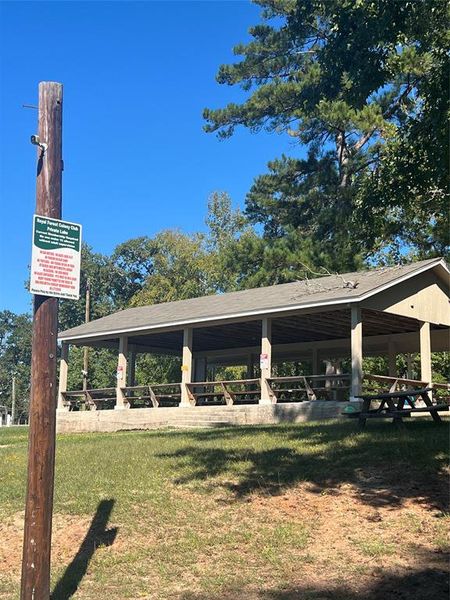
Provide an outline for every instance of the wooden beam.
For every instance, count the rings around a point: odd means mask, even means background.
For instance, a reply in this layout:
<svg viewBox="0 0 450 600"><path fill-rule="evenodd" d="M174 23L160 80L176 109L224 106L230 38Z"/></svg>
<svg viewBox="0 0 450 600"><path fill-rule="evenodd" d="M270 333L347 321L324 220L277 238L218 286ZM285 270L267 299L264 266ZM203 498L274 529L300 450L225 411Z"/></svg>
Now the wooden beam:
<svg viewBox="0 0 450 600"><path fill-rule="evenodd" d="M123 409L129 406L125 401L122 389L126 387L127 377L127 369L128 337L126 336L120 336L119 341L119 348L117 372L116 401L115 409Z"/></svg>
<svg viewBox="0 0 450 600"><path fill-rule="evenodd" d="M413 379L413 357L411 353L407 353L406 355L407 371L407 376L409 379Z"/></svg>
<svg viewBox="0 0 450 600"><path fill-rule="evenodd" d="M431 352L431 350L430 322L423 322L420 328L420 353L421 375L421 379L431 385L432 379Z"/></svg>
<svg viewBox="0 0 450 600"><path fill-rule="evenodd" d="M362 390L362 380L363 376L362 361L362 342L363 338L362 331L362 325L361 308L357 305L352 305L351 312L351 395L350 399L355 401L355 397L361 394Z"/></svg>
<svg viewBox="0 0 450 600"><path fill-rule="evenodd" d="M396 360L397 356L396 345L394 341L389 337L388 346L388 374L393 377L397 376L397 369Z"/></svg>
<svg viewBox="0 0 450 600"><path fill-rule="evenodd" d="M63 393L67 391L68 371L69 349L69 344L62 342L60 363L59 378L58 399L57 406L57 410L68 410L64 403Z"/></svg>
<svg viewBox="0 0 450 600"><path fill-rule="evenodd" d="M320 374L320 368L319 359L318 348L314 347L312 350L312 372L315 376L316 375Z"/></svg>
<svg viewBox="0 0 450 600"><path fill-rule="evenodd" d="M192 358L193 336L193 329L189 327L183 330L183 341L182 364L181 368L182 372L181 399L180 406L191 406L189 388L185 385L192 382Z"/></svg>
<svg viewBox="0 0 450 600"><path fill-rule="evenodd" d="M255 369L254 356L251 352L247 355L246 366L246 375L248 379L253 379L255 376Z"/></svg>
<svg viewBox="0 0 450 600"><path fill-rule="evenodd" d="M128 379L128 386L132 387L136 385L135 380L136 382L136 350L134 345L129 345L128 358L129 358Z"/></svg>
<svg viewBox="0 0 450 600"><path fill-rule="evenodd" d="M282 344L272 344L273 357L278 357L283 354L294 356L301 356L306 359L312 348L344 357L350 353L350 337L310 342L302 342ZM390 335L364 336L363 341L363 351L376 356L383 356L386 352L386 346L390 337L394 339L398 353L410 351L420 352L418 330L414 332L398 333ZM245 364L246 356L250 353L259 354L260 346L254 345L237 348L221 348L216 350L198 351L194 354L199 357L206 356L212 361L216 358L220 359L230 357L243 363L236 362L233 364ZM432 351L449 351L449 329L431 329Z"/></svg>
<svg viewBox="0 0 450 600"><path fill-rule="evenodd" d="M268 318L263 318L262 323L261 354L260 358L261 370L261 395L260 404L271 404L273 401L273 393L268 380L271 378L272 366L272 321Z"/></svg>
<svg viewBox="0 0 450 600"><path fill-rule="evenodd" d="M194 354L194 381L205 381L207 374L207 357L201 357L197 358Z"/></svg>

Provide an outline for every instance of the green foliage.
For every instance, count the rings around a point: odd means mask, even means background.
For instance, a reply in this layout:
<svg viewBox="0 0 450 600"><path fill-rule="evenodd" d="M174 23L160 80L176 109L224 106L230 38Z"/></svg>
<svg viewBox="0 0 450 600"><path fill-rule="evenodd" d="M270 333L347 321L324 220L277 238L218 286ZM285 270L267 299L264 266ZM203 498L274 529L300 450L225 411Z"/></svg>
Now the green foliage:
<svg viewBox="0 0 450 600"><path fill-rule="evenodd" d="M206 250L204 242L204 236L200 234L189 235L178 231L168 230L157 234L152 241L154 250L152 269L152 274L145 281L141 290L136 293L131 300L131 306L139 306L184 299L210 294L215 292L214 284L211 278L213 258Z"/></svg>
<svg viewBox="0 0 450 600"><path fill-rule="evenodd" d="M352 246L345 237L340 242L340 254L333 254L328 252L326 244L316 242L310 238L305 237L297 230L290 230L283 236L272 239L265 239L260 237L253 231L246 232L230 246L224 250L223 260L229 272L234 273L233 289L244 289L290 282L308 277L307 268L315 265L334 271L341 271L341 262L343 255L350 270L362 267L362 262L358 255L354 255Z"/></svg>
<svg viewBox="0 0 450 600"><path fill-rule="evenodd" d="M180 381L181 377L181 356L173 356L149 354L142 354L137 356L136 365L136 385L147 385L153 383L172 383Z"/></svg>
<svg viewBox="0 0 450 600"><path fill-rule="evenodd" d="M357 194L358 211L364 234L374 247L381 246L379 235L380 230L392 241L391 250L398 249L403 242L415 250L411 258L423 258L435 256L449 256L450 240L449 213L449 174L448 167L450 160L448 137L449 109L449 78L450 64L448 54L444 53L437 57L428 77L418 85L421 101L421 111L409 117L393 139L378 149L377 169L362 176Z"/></svg>
<svg viewBox="0 0 450 600"><path fill-rule="evenodd" d="M16 382L16 417L28 410L31 356L31 336L32 332L30 315L26 314L15 314L8 310L0 311L0 405L11 407L12 380L14 375Z"/></svg>
<svg viewBox="0 0 450 600"><path fill-rule="evenodd" d="M114 266L117 277L114 287L115 302L116 306L127 306L132 297L141 290L149 276L153 274L155 257L158 252L158 246L149 237L143 236L138 238L132 239L118 245L112 255L111 260Z"/></svg>
<svg viewBox="0 0 450 600"><path fill-rule="evenodd" d="M89 348L88 388L98 388L115 387L117 383L116 375L117 369L117 351L101 348ZM83 379L82 373L83 367L83 347L71 346L69 356L70 366L68 374L68 390L74 390L82 389Z"/></svg>
<svg viewBox="0 0 450 600"><path fill-rule="evenodd" d="M80 297L78 301L68 300L60 300L59 305L59 319L60 331L77 326L85 321L85 302L87 282L90 281L91 305L91 320L110 314L116 307L117 269L110 258L99 253L95 253L89 245L83 244L81 256L81 270Z"/></svg>
<svg viewBox="0 0 450 600"><path fill-rule="evenodd" d="M228 138L239 125L254 131L284 132L309 149L305 160L284 157L269 163L269 174L258 176L247 198L247 213L252 223L263 224L266 238L288 235L292 228L315 243L324 244L323 253L339 258L342 271L350 268L349 257L353 254L365 258L377 256L380 251L409 247L419 256L442 254L448 246L448 125L449 104L448 81L448 2L441 0L393 2L389 0L309 0L257 0L262 8L262 22L249 30L252 40L233 49L241 60L220 67L217 77L219 84L238 85L248 94L241 104L232 103L220 109L204 109L205 130ZM340 255L342 244L353 252Z"/></svg>
<svg viewBox="0 0 450 600"><path fill-rule="evenodd" d="M242 232L248 229L248 223L246 217L241 213L239 209L234 210L232 206L232 201L229 195L225 192L216 191L211 194L208 200L208 211L205 221L209 231L207 241L210 250L220 252L227 245L240 236Z"/></svg>

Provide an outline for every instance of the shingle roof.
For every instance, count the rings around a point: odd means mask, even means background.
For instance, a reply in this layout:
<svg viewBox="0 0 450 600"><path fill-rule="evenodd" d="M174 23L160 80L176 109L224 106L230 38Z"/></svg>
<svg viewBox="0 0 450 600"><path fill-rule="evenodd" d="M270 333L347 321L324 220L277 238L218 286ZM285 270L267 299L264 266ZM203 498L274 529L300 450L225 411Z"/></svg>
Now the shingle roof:
<svg viewBox="0 0 450 600"><path fill-rule="evenodd" d="M366 271L334 275L289 283L197 298L133 308L123 310L68 330L59 334L60 340L76 340L122 333L191 324L195 324L222 319L264 314L308 307L355 302L361 300L403 280L443 263L442 259L431 259L406 265L380 268ZM347 282L356 283L356 287Z"/></svg>

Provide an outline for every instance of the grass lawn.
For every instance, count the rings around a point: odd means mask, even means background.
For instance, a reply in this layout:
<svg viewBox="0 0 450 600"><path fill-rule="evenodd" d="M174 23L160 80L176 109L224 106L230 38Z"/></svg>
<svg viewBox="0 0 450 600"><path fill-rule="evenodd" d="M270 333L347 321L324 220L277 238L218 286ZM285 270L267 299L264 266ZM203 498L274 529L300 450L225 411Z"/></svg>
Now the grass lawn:
<svg viewBox="0 0 450 600"><path fill-rule="evenodd" d="M370 424L360 432L355 422L330 422L216 429L66 435L58 436L52 565L53 599L107 600L144 599L211 600L221 599L310 600L400 600L443 600L448 598L447 559L449 522L447 473L449 441L447 424L439 426L428 420L416 420L397 430L390 423ZM0 429L0 600L16 599L19 589L27 442L27 431L21 427Z"/></svg>

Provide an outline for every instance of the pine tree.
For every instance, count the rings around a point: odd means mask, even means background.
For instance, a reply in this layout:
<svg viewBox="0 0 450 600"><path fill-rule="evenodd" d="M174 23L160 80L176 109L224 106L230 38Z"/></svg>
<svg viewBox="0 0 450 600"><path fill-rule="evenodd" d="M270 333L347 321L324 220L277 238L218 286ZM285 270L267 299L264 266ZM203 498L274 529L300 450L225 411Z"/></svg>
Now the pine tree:
<svg viewBox="0 0 450 600"><path fill-rule="evenodd" d="M444 246L447 167L433 149L441 138L448 119L448 79L441 75L448 72L448 3L443 0L420 0L396 2L388 0L259 0L262 9L262 23L250 28L251 42L235 46L234 53L243 57L237 63L220 66L217 79L220 84L240 85L247 94L246 101L219 109L204 109L205 130L228 138L239 125L256 131L284 132L308 149L307 159L282 157L269 163L269 173L257 178L247 197L247 214L254 223L263 223L266 237L272 238L287 235L293 229L328 247L328 252L339 252L338 240L367 256L393 244L407 244L424 254L430 245L432 253ZM408 235L408 225L401 220L414 217L414 235ZM425 163L419 148L421 141L427 145ZM421 225L427 230L422 239L416 237ZM433 99L439 99L439 111L433 111ZM390 190L394 185L400 211ZM408 176L414 177L415 185L409 186ZM440 237L434 249L433 236Z"/></svg>

